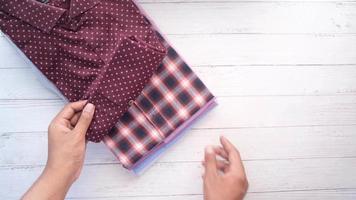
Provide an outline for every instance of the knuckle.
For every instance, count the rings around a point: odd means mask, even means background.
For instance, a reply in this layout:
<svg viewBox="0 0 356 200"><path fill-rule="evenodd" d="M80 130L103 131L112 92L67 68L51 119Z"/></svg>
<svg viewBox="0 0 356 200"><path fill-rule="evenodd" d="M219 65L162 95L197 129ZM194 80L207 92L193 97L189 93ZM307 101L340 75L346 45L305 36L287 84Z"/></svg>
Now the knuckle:
<svg viewBox="0 0 356 200"><path fill-rule="evenodd" d="M47 128L48 132L52 129L52 123L50 123Z"/></svg>
<svg viewBox="0 0 356 200"><path fill-rule="evenodd" d="M48 132L50 132L55 129L56 125L54 121L52 121L48 126L47 130L48 128Z"/></svg>
<svg viewBox="0 0 356 200"><path fill-rule="evenodd" d="M85 139L85 136L83 136L84 134L83 135L81 130L74 131L74 129L72 133L73 135L73 143L76 148L79 148L77 147L81 145L79 144L82 144L84 139Z"/></svg>
<svg viewBox="0 0 356 200"><path fill-rule="evenodd" d="M236 158L240 158L241 156L239 151L235 148L233 148L232 155Z"/></svg>
<svg viewBox="0 0 356 200"><path fill-rule="evenodd" d="M85 137L82 137L84 136L80 133L74 133L76 134L75 137L76 147L80 146L80 144L82 144Z"/></svg>
<svg viewBox="0 0 356 200"><path fill-rule="evenodd" d="M84 120L86 122L90 120L91 119L91 115L89 113L85 112L82 113L80 119L81 117L83 121Z"/></svg>
<svg viewBox="0 0 356 200"><path fill-rule="evenodd" d="M240 197L244 197L246 195L247 191L246 189L242 188L240 188L238 192L240 193L238 194Z"/></svg>
<svg viewBox="0 0 356 200"><path fill-rule="evenodd" d="M240 177L238 180L239 184L243 186L247 186L248 184L247 178L245 177Z"/></svg>
<svg viewBox="0 0 356 200"><path fill-rule="evenodd" d="M237 185L242 186L248 185L248 181L247 181L246 177L238 176L236 174L233 178L233 182Z"/></svg>
<svg viewBox="0 0 356 200"><path fill-rule="evenodd" d="M245 195L246 194L248 189L248 185L249 185L246 177L244 176L239 176L235 174L236 175L232 175L227 178L228 184L232 186L237 189L236 191L241 197Z"/></svg>
<svg viewBox="0 0 356 200"><path fill-rule="evenodd" d="M247 179L245 177L241 177L238 179L241 184L246 184L247 183Z"/></svg>
<svg viewBox="0 0 356 200"><path fill-rule="evenodd" d="M65 105L64 108L65 109L70 109L72 105L72 103L69 103Z"/></svg>

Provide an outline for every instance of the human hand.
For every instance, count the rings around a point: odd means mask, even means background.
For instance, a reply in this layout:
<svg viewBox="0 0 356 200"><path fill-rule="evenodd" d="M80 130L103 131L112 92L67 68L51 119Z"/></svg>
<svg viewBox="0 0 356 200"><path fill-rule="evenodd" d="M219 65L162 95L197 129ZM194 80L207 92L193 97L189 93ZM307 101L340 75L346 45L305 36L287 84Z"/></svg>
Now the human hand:
<svg viewBox="0 0 356 200"><path fill-rule="evenodd" d="M204 171L203 177L204 187L204 200L242 200L247 192L248 187L248 183L244 168L238 151L223 135L220 139L222 146L215 147L209 146L205 149L205 160L203 161ZM216 160L217 155L223 159Z"/></svg>
<svg viewBox="0 0 356 200"><path fill-rule="evenodd" d="M87 101L77 101L79 102L70 103L65 106L57 116L53 119L48 128L48 157L46 167L40 176L22 197L23 200L28 200L49 199L60 200L64 199L67 192L74 181L78 178L84 162L85 151L86 147L85 135L93 117L94 111L95 110L94 105L89 103L86 105Z"/></svg>
<svg viewBox="0 0 356 200"><path fill-rule="evenodd" d="M46 166L46 170L53 171L58 174L58 173L62 174L62 177L68 177L68 182L74 182L79 177L84 161L86 146L85 135L93 117L95 106L89 102L86 106L86 101L79 101L77 102L67 104L57 116L53 119L48 128L48 158Z"/></svg>

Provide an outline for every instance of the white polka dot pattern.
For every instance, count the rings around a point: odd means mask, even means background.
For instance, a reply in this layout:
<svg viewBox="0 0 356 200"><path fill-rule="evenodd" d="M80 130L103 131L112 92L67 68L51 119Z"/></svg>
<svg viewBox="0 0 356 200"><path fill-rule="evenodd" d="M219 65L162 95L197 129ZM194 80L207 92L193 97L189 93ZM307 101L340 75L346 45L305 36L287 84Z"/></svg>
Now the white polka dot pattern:
<svg viewBox="0 0 356 200"><path fill-rule="evenodd" d="M52 0L46 4L31 0L0 0L0 10L4 12L0 16L0 27L30 59L50 81L52 81L69 101L76 101L82 99L86 99L97 106L93 121L87 133L87 139L99 143L128 108L130 100L134 100L141 92L159 65L166 54L166 50L153 30L150 24L139 11L135 4L130 0Z"/></svg>

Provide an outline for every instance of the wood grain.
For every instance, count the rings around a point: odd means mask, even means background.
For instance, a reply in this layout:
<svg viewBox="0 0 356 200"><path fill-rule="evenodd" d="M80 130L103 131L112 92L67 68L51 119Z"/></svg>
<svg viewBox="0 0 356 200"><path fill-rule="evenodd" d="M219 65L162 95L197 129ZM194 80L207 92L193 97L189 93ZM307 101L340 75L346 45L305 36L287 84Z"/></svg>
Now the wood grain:
<svg viewBox="0 0 356 200"><path fill-rule="evenodd" d="M257 2L239 1L215 1L211 2L207 1L202 1L191 3L183 3L177 4L167 0L165 4L154 3L142 4L144 9L147 11L163 32L167 34L223 34L230 33L239 34L243 33L256 34L265 34L269 33L276 34L321 34L325 33L330 34L335 34L356 33L356 2L320 2L296 1L292 2L270 1ZM190 19L188 24L186 19Z"/></svg>
<svg viewBox="0 0 356 200"><path fill-rule="evenodd" d="M96 196L99 193L107 197L114 196L118 198L121 196L149 196L172 195L194 195L202 193L201 168L201 162L178 162L176 163L157 163L141 177L135 177L119 167L115 164L88 165L83 170L82 175L72 188L68 195L69 198L83 198ZM343 188L356 189L356 176L344 176L345 173L352 174L356 163L356 158L331 158L329 159L301 159L279 160L249 161L244 162L250 182L250 192L263 192L286 191L309 190L319 190L327 188ZM8 182L0 182L1 189L0 196L7 198L16 198L25 190L38 175L42 169L35 167L22 168L10 167L2 167L0 170L1 177ZM11 186L21 182L22 184L15 187ZM289 176L294 173L293 177Z"/></svg>
<svg viewBox="0 0 356 200"><path fill-rule="evenodd" d="M355 199L356 194L356 189L336 189L330 190L320 190L288 191L264 192L252 193L248 193L245 199L248 200L263 200L267 199L282 200L317 200L334 199L351 200ZM177 200L181 199L190 200L199 200L203 199L203 195L195 194L190 195L175 195L153 196L140 196L142 197L137 196L125 197L120 196L119 199L122 200ZM111 200L118 199L118 197L104 197L100 198L84 198L90 200L96 199L103 200ZM71 199L83 199L81 198L68 198Z"/></svg>
<svg viewBox="0 0 356 200"><path fill-rule="evenodd" d="M103 144L89 144L83 173L66 198L71 199L178 200L202 200L201 164L204 146L211 144L217 145L219 136L225 134L240 150L248 175L251 187L246 199L288 200L309 199L317 200L356 199L356 60L356 0L310 0L306 1L286 0L138 0L176 48L218 98L219 106L194 125L192 130L158 160L156 164L140 177L133 176L123 169L115 158ZM47 125L63 105L62 101L39 83L27 65L5 39L0 30L0 189L0 199L18 199L40 173L46 161L47 143Z"/></svg>
<svg viewBox="0 0 356 200"><path fill-rule="evenodd" d="M217 3L219 2L224 3L231 2L236 3L240 3L253 2L251 3L260 2L279 2L281 3L290 2L298 3L303 2L301 3L308 2L324 2L322 3L328 2L332 2L330 3L337 2L342 3L355 2L355 0L309 0L305 1L289 0L220 0L222 1L218 0L137 0L136 2L140 3L141 5L155 3L159 4L164 3Z"/></svg>
<svg viewBox="0 0 356 200"><path fill-rule="evenodd" d="M222 1L216 0L176 0L172 1L162 0L139 0L142 6L165 34L220 34L233 33L238 34L242 33L257 34L339 34L356 34L356 1L343 1L339 0L329 1L287 1L289 0L277 1L268 0L266 1L247 0L242 1L238 0L226 0Z"/></svg>
<svg viewBox="0 0 356 200"><path fill-rule="evenodd" d="M219 98L219 106L212 111L208 113L204 119L194 125L195 128L201 128L205 129L214 128L273 127L306 126L348 125L355 124L356 118L356 96L279 96L275 97L273 96L231 97L223 97ZM0 117L0 124L7 124L2 128L1 132L19 132L46 131L50 121L61 108L64 104L59 100L0 100L0 109L3 113Z"/></svg>
<svg viewBox="0 0 356 200"><path fill-rule="evenodd" d="M282 96L339 95L352 95L356 94L356 65L346 66L333 65L329 66L235 66L203 67L192 67L197 74L214 94L219 97L254 96ZM31 69L27 68L22 68L0 69L0 82L4 83L0 89L0 99L59 99L58 96L46 89L36 78Z"/></svg>
<svg viewBox="0 0 356 200"><path fill-rule="evenodd" d="M168 152L161 157L157 162L169 163L172 162L199 162L203 157L203 152L205 145L219 145L219 136L223 135L231 140L239 149L244 160L266 160L328 158L335 158L356 157L356 145L354 145L356 138L354 132L356 125L349 125L347 126L327 126L305 127L256 128L239 128L222 130L220 129L210 129L206 130L196 129L188 132L177 144L170 148ZM47 155L47 132L18 132L16 133L2 133L0 136L0 163L4 166L42 166L45 164ZM119 162L103 144L99 144L89 143L87 149L86 164L115 163ZM18 144L22 144L20 147L12 148Z"/></svg>
<svg viewBox="0 0 356 200"><path fill-rule="evenodd" d="M328 36L308 35L242 35L228 34L226 35L168 35L169 39L179 52L185 52L181 54L193 66L203 65L207 66L226 65L270 65L274 66L287 65L345 65L356 64L356 43L351 41L356 41L356 35L344 35L336 37L332 35ZM10 47L2 37L0 43L0 60L1 58L0 68L12 68L20 67L22 68L26 66L23 60L19 59L14 49Z"/></svg>

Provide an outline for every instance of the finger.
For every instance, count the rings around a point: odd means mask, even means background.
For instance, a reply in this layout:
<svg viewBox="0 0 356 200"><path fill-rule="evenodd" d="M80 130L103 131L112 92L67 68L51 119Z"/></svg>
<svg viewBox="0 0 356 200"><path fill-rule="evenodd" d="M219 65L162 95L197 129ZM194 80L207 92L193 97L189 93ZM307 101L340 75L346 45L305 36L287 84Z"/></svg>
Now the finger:
<svg viewBox="0 0 356 200"><path fill-rule="evenodd" d="M237 150L233 144L227 139L225 137L221 136L220 139L221 145L222 143L223 148L226 152L228 156L228 160L231 162L235 162L236 161L241 160L240 157L240 156Z"/></svg>
<svg viewBox="0 0 356 200"><path fill-rule="evenodd" d="M205 148L205 161L204 159L205 174L208 176L215 176L217 175L216 154L214 152L213 147L209 146Z"/></svg>
<svg viewBox="0 0 356 200"><path fill-rule="evenodd" d="M214 149L215 153L221 157L227 160L228 160L228 155L226 151L224 150L225 149L219 146L215 146Z"/></svg>
<svg viewBox="0 0 356 200"><path fill-rule="evenodd" d="M76 125L80 117L81 113L82 112L77 112L77 114L76 112L72 118L71 118L70 122L73 127Z"/></svg>
<svg viewBox="0 0 356 200"><path fill-rule="evenodd" d="M219 160L217 162L217 166L218 170L225 172L227 172L229 168L229 164L225 161Z"/></svg>
<svg viewBox="0 0 356 200"><path fill-rule="evenodd" d="M76 112L81 111L85 105L87 101L88 100L80 100L82 101L73 102L66 105L60 112L56 117L58 119L63 119L70 120Z"/></svg>
<svg viewBox="0 0 356 200"><path fill-rule="evenodd" d="M95 108L94 104L88 103L84 108L77 123L74 128L73 131L80 134L80 135L85 136L86 133L92 120L94 114Z"/></svg>
<svg viewBox="0 0 356 200"><path fill-rule="evenodd" d="M226 161L218 160L217 161L216 165L218 170L225 172L228 170L229 166L229 165ZM202 161L202 164L205 168L205 161Z"/></svg>
<svg viewBox="0 0 356 200"><path fill-rule="evenodd" d="M222 136L221 135L220 139L223 146L225 150L228 154L229 161L230 165L230 169L235 172L239 173L239 175L244 176L245 176L245 171L240 155L238 151L232 143L224 137Z"/></svg>
<svg viewBox="0 0 356 200"><path fill-rule="evenodd" d="M203 161L205 160L201 161L202 167L203 165L202 172L202 178L206 177L205 176L205 161Z"/></svg>

